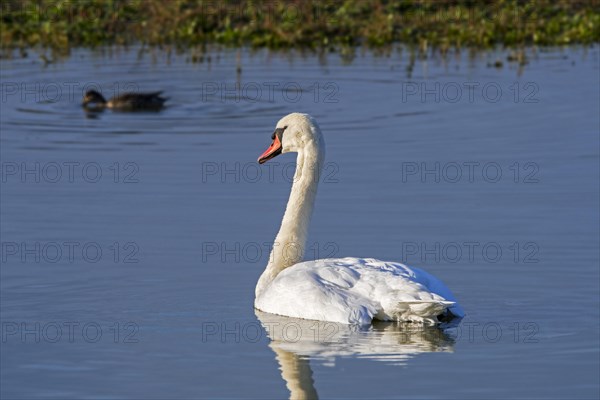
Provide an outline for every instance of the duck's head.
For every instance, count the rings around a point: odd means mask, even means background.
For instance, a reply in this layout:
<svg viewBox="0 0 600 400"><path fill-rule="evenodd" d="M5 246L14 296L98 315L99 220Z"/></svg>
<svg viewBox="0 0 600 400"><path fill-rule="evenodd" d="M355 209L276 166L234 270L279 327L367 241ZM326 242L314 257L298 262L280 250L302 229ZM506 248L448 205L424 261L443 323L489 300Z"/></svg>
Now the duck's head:
<svg viewBox="0 0 600 400"><path fill-rule="evenodd" d="M258 158L258 162L262 164L280 154L290 152L299 152L306 148L311 147L318 151L324 151L324 142L319 128L315 120L309 114L295 113L291 113L279 120L271 137L272 143L266 151Z"/></svg>
<svg viewBox="0 0 600 400"><path fill-rule="evenodd" d="M83 100L83 106L94 105L102 105L106 104L106 101L102 94L95 90L88 90L85 94Z"/></svg>

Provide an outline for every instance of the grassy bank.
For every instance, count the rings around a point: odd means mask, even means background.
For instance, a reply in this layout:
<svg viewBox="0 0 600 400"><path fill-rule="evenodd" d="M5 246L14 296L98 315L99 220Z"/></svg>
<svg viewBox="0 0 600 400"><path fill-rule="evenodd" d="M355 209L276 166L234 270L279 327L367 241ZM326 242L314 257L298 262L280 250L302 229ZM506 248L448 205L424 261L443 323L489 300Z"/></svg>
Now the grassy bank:
<svg viewBox="0 0 600 400"><path fill-rule="evenodd" d="M63 52L75 46L123 45L137 43L174 46L183 49L209 43L237 46L245 45L258 47L281 48L293 47L323 49L363 45L377 47L399 42L422 49L433 47L443 52L451 48L488 48L499 45L510 47L541 45L587 44L600 41L600 3L596 1L547 0L533 1L498 1L492 4L475 1L362 0L346 1L274 0L270 1L134 0L6 0L2 2L1 43L4 50L20 48L41 47Z"/></svg>

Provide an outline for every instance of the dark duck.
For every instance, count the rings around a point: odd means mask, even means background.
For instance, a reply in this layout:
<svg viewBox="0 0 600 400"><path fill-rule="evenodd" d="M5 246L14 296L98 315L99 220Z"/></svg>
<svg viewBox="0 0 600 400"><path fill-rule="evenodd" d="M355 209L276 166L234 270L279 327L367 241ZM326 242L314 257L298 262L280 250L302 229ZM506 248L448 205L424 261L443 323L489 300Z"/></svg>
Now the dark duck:
<svg viewBox="0 0 600 400"><path fill-rule="evenodd" d="M114 97L107 101L102 94L95 90L90 90L85 93L82 105L85 109L100 110L107 108L120 111L137 111L150 110L154 111L162 109L168 98L161 96L161 91L145 93L126 93Z"/></svg>

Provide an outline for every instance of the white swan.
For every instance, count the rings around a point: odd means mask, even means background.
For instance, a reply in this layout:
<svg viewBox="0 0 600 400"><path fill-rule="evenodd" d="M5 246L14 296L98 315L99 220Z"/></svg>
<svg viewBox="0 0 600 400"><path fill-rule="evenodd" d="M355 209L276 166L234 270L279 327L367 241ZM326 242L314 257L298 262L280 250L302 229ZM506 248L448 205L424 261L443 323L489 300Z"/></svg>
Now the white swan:
<svg viewBox="0 0 600 400"><path fill-rule="evenodd" d="M297 318L363 325L370 324L373 319L391 321L408 321L432 324L439 322L440 318L464 317L464 313L447 287L438 279L422 270L398 263L358 258L326 259L302 262L309 224L325 154L325 144L320 130L315 120L307 114L293 113L286 116L279 121L272 136L273 143L257 160L261 164L282 153L297 152L297 164L290 196L279 232L276 237L267 267L260 277L256 287L255 307L264 312Z"/></svg>

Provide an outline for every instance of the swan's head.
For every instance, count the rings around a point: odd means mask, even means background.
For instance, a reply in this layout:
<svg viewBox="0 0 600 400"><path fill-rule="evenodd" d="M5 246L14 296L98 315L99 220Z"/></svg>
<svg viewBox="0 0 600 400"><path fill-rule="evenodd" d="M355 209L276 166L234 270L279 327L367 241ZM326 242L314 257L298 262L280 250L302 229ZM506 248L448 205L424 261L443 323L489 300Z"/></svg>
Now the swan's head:
<svg viewBox="0 0 600 400"><path fill-rule="evenodd" d="M314 146L322 150L323 145L323 141L319 127L311 116L307 114L297 113L291 113L279 120L271 137L272 143L266 151L258 158L258 162L262 164L280 154L290 152L301 152L305 147Z"/></svg>

